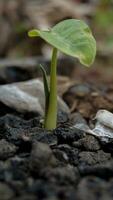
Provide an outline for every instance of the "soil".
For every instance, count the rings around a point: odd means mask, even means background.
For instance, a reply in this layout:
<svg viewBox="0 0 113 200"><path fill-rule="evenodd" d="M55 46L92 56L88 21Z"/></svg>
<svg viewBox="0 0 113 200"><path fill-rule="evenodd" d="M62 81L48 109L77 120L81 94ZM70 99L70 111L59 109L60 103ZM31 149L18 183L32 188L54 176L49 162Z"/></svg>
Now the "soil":
<svg viewBox="0 0 113 200"><path fill-rule="evenodd" d="M82 131L80 131L75 128L71 128L76 122L82 120L89 124L88 125L93 126L91 119L95 114L97 110L103 108L113 112L112 94L113 90L112 84L108 89L105 85L98 85L80 82L78 82L68 89L63 96L64 99L70 107L72 112L69 116L65 113L58 113L58 127L52 132L44 130L41 126L41 116L35 113L29 113L21 114L1 103L0 104L0 180L0 200L88 200L89 197L92 200L113 200L113 142L105 143L93 136L86 134Z"/></svg>

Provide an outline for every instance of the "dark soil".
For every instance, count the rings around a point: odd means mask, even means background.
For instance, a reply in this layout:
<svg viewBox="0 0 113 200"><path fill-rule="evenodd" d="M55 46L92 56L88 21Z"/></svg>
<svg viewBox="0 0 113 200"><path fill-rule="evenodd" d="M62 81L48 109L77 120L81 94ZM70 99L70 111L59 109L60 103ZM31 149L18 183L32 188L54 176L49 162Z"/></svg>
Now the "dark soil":
<svg viewBox="0 0 113 200"><path fill-rule="evenodd" d="M0 118L0 200L39 200L76 200L87 200L89 196L92 199L113 199L113 148L109 148L109 145L100 143L95 137L84 134L75 129L69 129L73 124L73 120L69 120L65 114L60 113L59 118L59 124L57 129L52 132L47 132L41 128L40 120L40 116L31 116L28 118L24 115L17 113L11 112L4 107L6 112ZM79 115L76 114L74 123L79 119Z"/></svg>
<svg viewBox="0 0 113 200"><path fill-rule="evenodd" d="M68 116L64 113L59 113L58 118L58 128L52 132L47 131L41 128L41 116L35 113L26 113L24 114L18 113L12 109L0 103L0 179L0 200L88 200L89 197L92 200L113 200L113 142L111 141L107 144L98 140L95 136L88 135L83 132L71 127L78 121L82 121L86 122L92 126L91 117L95 115L96 111L101 108L107 109L113 112L112 93L112 85L109 89L103 86L99 87L89 84L78 83L72 87L64 94L64 98L72 110L72 114Z"/></svg>

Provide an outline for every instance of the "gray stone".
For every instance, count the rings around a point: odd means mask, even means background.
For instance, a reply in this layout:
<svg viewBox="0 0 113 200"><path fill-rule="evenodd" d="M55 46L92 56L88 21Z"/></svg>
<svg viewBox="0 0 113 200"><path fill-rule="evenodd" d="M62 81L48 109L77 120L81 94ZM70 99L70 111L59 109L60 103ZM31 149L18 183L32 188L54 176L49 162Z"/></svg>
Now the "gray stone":
<svg viewBox="0 0 113 200"><path fill-rule="evenodd" d="M72 86L69 90L69 92L75 96L82 97L83 97L89 94L91 90L89 86L90 85L83 84L80 84Z"/></svg>
<svg viewBox="0 0 113 200"><path fill-rule="evenodd" d="M86 135L86 137L79 140L79 143L80 147L81 147L88 151L88 150L91 151L96 151L100 149L100 145L98 139L97 141L97 137L96 139L95 137L90 135Z"/></svg>
<svg viewBox="0 0 113 200"><path fill-rule="evenodd" d="M36 112L41 114L42 116L44 113L45 101L45 97L44 93L43 84L39 79L33 79L33 80L17 83L0 86L0 101L7 106L16 110L23 113L24 112ZM60 111L64 111L68 113L69 113L69 109L62 99L58 97L58 106Z"/></svg>
<svg viewBox="0 0 113 200"><path fill-rule="evenodd" d="M38 173L45 168L49 166L49 167L54 166L56 166L56 159L53 154L51 149L50 149L49 145L48 145L44 143L38 142L34 142L33 145L31 154L30 159L30 170L35 172Z"/></svg>
<svg viewBox="0 0 113 200"><path fill-rule="evenodd" d="M105 153L105 152L101 150L97 152L88 152L82 151L84 152L79 153L79 162L81 163L85 163L87 165L92 165L103 162L109 161L111 157L111 154L109 153Z"/></svg>
<svg viewBox="0 0 113 200"><path fill-rule="evenodd" d="M0 141L0 159L4 160L5 159L12 156L16 153L17 147L13 144L10 143L3 139L1 140Z"/></svg>

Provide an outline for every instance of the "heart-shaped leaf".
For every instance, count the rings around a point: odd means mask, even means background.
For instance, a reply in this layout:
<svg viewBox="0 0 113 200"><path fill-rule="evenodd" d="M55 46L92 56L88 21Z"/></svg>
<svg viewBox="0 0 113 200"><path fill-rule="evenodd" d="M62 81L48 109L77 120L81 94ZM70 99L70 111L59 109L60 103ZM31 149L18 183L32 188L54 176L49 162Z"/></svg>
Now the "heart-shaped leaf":
<svg viewBox="0 0 113 200"><path fill-rule="evenodd" d="M64 53L71 56L78 58L82 64L88 66L93 63L96 53L96 43L94 38L88 25L83 22L84 21L73 19L69 19L61 22L56 25L51 29L46 31L38 30L36 29L29 31L28 35L31 37L39 36L42 38L51 45L59 50Z"/></svg>

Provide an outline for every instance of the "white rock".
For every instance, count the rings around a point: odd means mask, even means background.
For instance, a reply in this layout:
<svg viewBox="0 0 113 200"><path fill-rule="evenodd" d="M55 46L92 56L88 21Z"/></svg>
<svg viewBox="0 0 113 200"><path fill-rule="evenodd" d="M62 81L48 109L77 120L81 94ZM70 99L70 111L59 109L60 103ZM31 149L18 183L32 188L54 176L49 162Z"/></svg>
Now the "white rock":
<svg viewBox="0 0 113 200"><path fill-rule="evenodd" d="M0 86L0 101L4 104L20 112L37 112L41 114L42 116L44 113L45 101L45 97L44 93L43 84L39 79L33 79L33 80L22 82L10 84ZM69 109L68 107L61 98L58 98L58 108L62 111L69 113Z"/></svg>
<svg viewBox="0 0 113 200"><path fill-rule="evenodd" d="M5 85L7 86L2 86L0 89L0 101L4 103L6 105L17 110L18 111L23 111L21 112L30 111L36 111L41 113L42 115L43 111L40 105L38 97L37 100L35 97L31 96L27 93L26 93L18 88L18 87L13 85L9 86L11 85Z"/></svg>
<svg viewBox="0 0 113 200"><path fill-rule="evenodd" d="M97 122L94 129L92 130L88 130L88 133L92 134L98 137L105 138L113 138L113 129L109 128L110 127L105 126L102 124L98 122Z"/></svg>
<svg viewBox="0 0 113 200"><path fill-rule="evenodd" d="M75 124L73 127L85 132L86 133L94 135L102 140L105 140L103 141L108 142L108 139L112 139L113 137L113 114L110 112L106 110L99 110L96 115L94 119L98 120L97 121L95 125L94 129L91 130L88 126L89 125L82 124L84 123Z"/></svg>
<svg viewBox="0 0 113 200"><path fill-rule="evenodd" d="M98 121L102 124L108 127L113 129L113 114L110 112L106 110L99 110L96 115L95 118L97 121Z"/></svg>

